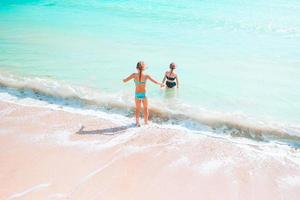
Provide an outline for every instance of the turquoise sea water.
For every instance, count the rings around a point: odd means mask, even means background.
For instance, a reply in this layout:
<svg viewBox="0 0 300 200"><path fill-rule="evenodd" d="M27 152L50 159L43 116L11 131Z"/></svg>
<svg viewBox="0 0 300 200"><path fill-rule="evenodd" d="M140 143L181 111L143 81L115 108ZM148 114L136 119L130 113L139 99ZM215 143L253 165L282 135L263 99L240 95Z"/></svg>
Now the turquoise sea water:
<svg viewBox="0 0 300 200"><path fill-rule="evenodd" d="M106 94L121 94L115 98L124 102L133 102L133 84L123 85L121 80L134 71L137 60L144 60L148 66L146 73L151 74L156 80L161 80L171 61L177 63L180 86L175 104L168 103L163 90L152 84L148 84L148 93L153 107L160 107L159 101L165 102L164 106L171 110L175 110L183 104L188 105L188 109L183 112L188 116L197 115L200 111L223 113L234 121L234 115L245 116L260 122L286 124L290 127L300 127L300 0L256 0L252 1L238 0L220 0L216 1L196 0L165 0L161 1L151 0L116 0L112 1L90 0L1 0L0 5L0 69L2 85L6 85L5 74L9 73L20 77L25 76L64 81L71 85L88 87ZM23 87L32 87L23 80ZM45 83L42 87L51 87Z"/></svg>

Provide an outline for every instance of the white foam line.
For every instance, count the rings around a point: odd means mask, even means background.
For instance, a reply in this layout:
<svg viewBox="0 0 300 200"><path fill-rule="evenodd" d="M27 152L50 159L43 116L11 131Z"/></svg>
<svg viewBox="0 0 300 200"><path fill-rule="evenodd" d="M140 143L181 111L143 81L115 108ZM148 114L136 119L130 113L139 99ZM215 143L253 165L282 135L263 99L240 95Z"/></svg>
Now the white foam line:
<svg viewBox="0 0 300 200"><path fill-rule="evenodd" d="M46 199L44 200L50 200L52 199L63 198L67 196L61 193L56 193L54 194L49 195L51 196L46 197Z"/></svg>
<svg viewBox="0 0 300 200"><path fill-rule="evenodd" d="M117 124L123 125L133 121L132 120L132 119L123 116L119 114L109 113L107 113L103 111L97 110L97 111L90 109L74 108L70 106L65 105L63 106L54 104L50 104L42 100L31 99L30 97L25 99L18 99L15 97L9 94L4 93L0 93L0 97L1 101L2 101L19 105L27 107L34 107L38 108L49 109L58 111L62 111L70 113L83 115L88 116L95 116L104 119L109 120L114 123Z"/></svg>
<svg viewBox="0 0 300 200"><path fill-rule="evenodd" d="M116 161L118 157L116 158L115 158L110 161L103 166L92 172L84 177L83 178L82 182L84 182L91 178L92 177L99 173L110 165L115 161Z"/></svg>
<svg viewBox="0 0 300 200"><path fill-rule="evenodd" d="M7 200L15 199L26 195L29 193L37 191L50 186L52 184L46 183L42 184L40 184L32 187L22 192L14 194L8 197Z"/></svg>
<svg viewBox="0 0 300 200"><path fill-rule="evenodd" d="M75 186L73 190L72 189L68 196L69 198L76 190L77 192L77 189L87 181L93 177L94 176L98 174L108 167L114 162L121 158L121 157L125 155L120 155L115 157L114 157L109 161L105 164L99 168L91 172L82 178L79 183ZM116 154L122 151L122 149L120 149L114 154ZM126 157L129 154L125 154ZM131 151L130 154L132 153Z"/></svg>
<svg viewBox="0 0 300 200"><path fill-rule="evenodd" d="M67 196L71 196L74 192L78 190L78 188L82 185L87 181L97 174L99 173L109 166L114 162L122 156L118 156L112 159L104 165L101 167L90 173L82 178L79 183L75 186L73 190L71 190L70 194Z"/></svg>

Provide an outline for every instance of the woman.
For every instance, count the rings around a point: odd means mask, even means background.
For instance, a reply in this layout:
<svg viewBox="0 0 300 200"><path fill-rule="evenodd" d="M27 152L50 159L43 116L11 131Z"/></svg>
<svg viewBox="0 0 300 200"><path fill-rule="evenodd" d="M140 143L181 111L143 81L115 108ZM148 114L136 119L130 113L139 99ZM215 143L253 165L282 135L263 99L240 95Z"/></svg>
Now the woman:
<svg viewBox="0 0 300 200"><path fill-rule="evenodd" d="M165 75L163 79L162 84L164 84L166 80L166 85L168 89L172 89L175 88L176 85L178 89L179 87L178 75L173 71L176 69L176 64L172 62L169 67L170 67L170 70L166 72L165 71Z"/></svg>
<svg viewBox="0 0 300 200"><path fill-rule="evenodd" d="M138 62L136 68L138 72L139 73L134 73L127 77L128 78L123 79L124 84L125 83L132 79L134 79L135 85L135 94L136 114L136 124L139 128L140 124L139 121L141 106L141 104L143 104L144 112L144 120L145 124L148 124L148 114L149 116L148 107L148 100L146 96L146 82L148 79L154 83L159 85L163 88L163 84L161 84L155 80L150 77L152 76L146 75L142 72L145 70L145 65L143 61L139 61L141 62Z"/></svg>

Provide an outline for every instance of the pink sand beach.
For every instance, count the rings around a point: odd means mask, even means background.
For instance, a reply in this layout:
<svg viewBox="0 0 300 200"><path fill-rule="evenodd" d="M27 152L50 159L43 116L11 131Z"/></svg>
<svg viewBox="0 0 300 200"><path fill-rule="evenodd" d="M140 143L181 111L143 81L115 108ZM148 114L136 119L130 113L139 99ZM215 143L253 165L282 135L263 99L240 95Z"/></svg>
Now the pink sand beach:
<svg viewBox="0 0 300 200"><path fill-rule="evenodd" d="M203 199L241 199L245 200L272 199L298 200L300 196L300 161L299 150L274 144L258 144L245 142L241 139L218 138L202 134L195 134L184 129L175 129L170 127L154 124L137 128L108 118L66 111L62 109L54 109L47 107L38 107L22 105L11 102L0 101L0 199L46 199L72 199L89 200L96 199L115 200L126 199L130 200Z"/></svg>

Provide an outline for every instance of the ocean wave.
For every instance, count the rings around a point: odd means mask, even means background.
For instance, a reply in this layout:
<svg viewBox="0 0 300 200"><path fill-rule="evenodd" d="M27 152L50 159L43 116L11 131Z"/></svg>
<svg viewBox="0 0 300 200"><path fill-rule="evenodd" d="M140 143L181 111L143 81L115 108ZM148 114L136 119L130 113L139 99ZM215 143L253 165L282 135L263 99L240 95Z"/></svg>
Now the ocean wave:
<svg viewBox="0 0 300 200"><path fill-rule="evenodd" d="M159 99L151 99L150 111L151 115L151 120L157 123L183 126L194 131L201 131L206 130L211 131L217 134L225 134L234 137L240 137L252 139L258 141L276 141L288 144L298 148L300 147L300 127L297 125L281 124L277 122L268 122L259 120L251 117L236 113L227 113L208 110L187 104L183 102L174 101L171 107L169 102L163 101ZM0 92L4 93L8 93L19 98L31 98L62 106L70 106L85 109L103 110L110 113L118 113L131 118L134 114L134 106L130 93L121 91L117 94L110 94L99 91L99 89L74 85L61 81L45 77L20 76L15 74L4 72L0 72Z"/></svg>

